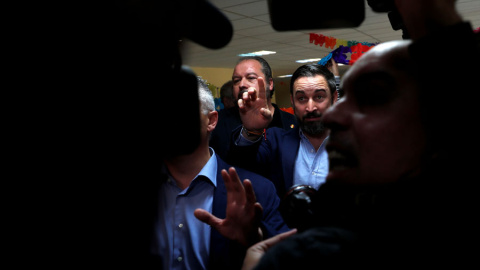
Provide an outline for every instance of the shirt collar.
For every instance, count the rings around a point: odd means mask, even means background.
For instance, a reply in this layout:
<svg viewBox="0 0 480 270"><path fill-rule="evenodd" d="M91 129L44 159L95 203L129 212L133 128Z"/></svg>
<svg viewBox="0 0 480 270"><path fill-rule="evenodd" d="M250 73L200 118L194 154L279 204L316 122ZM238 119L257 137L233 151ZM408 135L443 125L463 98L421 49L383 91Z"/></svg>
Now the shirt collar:
<svg viewBox="0 0 480 270"><path fill-rule="evenodd" d="M306 137L301 128L299 128L299 135L301 139L302 140L308 142L309 142L308 138Z"/></svg>
<svg viewBox="0 0 480 270"><path fill-rule="evenodd" d="M217 184L216 178L217 176L217 160L216 155L214 150L211 147L209 148L211 157L199 173L195 178L195 180L199 176L203 176L210 180L210 181L216 188Z"/></svg>
<svg viewBox="0 0 480 270"><path fill-rule="evenodd" d="M197 174L193 180L197 179L200 176L202 176L209 180L216 188L217 184L217 180L216 182L217 172L217 160L216 155L214 150L211 147L209 148L210 152L210 158L199 173ZM161 181L167 182L170 177L171 179L171 177L165 164L162 164L161 171Z"/></svg>
<svg viewBox="0 0 480 270"><path fill-rule="evenodd" d="M299 135L300 137L303 142L307 142L310 143L310 142L303 132L301 128L299 128ZM329 138L329 136L327 136L324 140L321 146L320 147L320 148L324 147Z"/></svg>

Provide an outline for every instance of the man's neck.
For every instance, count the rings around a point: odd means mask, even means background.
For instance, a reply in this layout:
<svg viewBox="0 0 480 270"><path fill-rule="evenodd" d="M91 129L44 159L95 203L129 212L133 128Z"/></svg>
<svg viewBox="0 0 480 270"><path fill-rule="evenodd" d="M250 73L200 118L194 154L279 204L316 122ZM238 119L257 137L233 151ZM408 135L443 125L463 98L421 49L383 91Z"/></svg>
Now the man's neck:
<svg viewBox="0 0 480 270"><path fill-rule="evenodd" d="M210 158L210 151L208 145L204 145L197 148L193 153L185 155L178 156L164 161L172 177L175 179L176 183L182 190L188 187L194 178L203 168Z"/></svg>
<svg viewBox="0 0 480 270"><path fill-rule="evenodd" d="M321 134L317 135L311 135L304 132L303 133L315 149L315 151L319 151L318 150L328 135L328 131L326 131Z"/></svg>

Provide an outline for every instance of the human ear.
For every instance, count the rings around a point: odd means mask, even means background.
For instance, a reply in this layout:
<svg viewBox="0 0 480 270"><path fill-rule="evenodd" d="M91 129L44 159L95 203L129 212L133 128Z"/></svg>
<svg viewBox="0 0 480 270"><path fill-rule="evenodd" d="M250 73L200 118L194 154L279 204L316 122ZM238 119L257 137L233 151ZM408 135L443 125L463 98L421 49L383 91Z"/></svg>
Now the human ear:
<svg viewBox="0 0 480 270"><path fill-rule="evenodd" d="M211 111L207 114L208 120L208 126L207 128L209 132L213 131L215 128L218 122L218 112L214 110L215 111Z"/></svg>

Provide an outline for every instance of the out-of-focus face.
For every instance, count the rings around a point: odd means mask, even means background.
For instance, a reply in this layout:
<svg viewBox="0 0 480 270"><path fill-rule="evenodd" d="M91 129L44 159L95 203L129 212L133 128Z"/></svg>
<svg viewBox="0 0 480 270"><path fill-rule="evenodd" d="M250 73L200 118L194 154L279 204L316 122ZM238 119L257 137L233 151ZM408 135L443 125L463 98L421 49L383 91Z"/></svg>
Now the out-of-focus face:
<svg viewBox="0 0 480 270"><path fill-rule="evenodd" d="M314 136L317 135L321 135L325 133L325 129L321 119L322 115L332 104L333 100L336 100L336 96L332 97L327 81L323 76L319 75L312 77L300 77L293 83L293 87L291 99L292 105L300 127L306 134Z"/></svg>
<svg viewBox="0 0 480 270"><path fill-rule="evenodd" d="M250 59L242 61L236 65L232 76L234 97L238 98L237 100L242 98L242 94L247 91L249 87L253 87L258 91L259 87L257 79L258 77L262 77L264 79L266 86L267 96L269 98L270 92L273 88L273 81L267 79L262 71L262 67L260 63L255 60Z"/></svg>
<svg viewBox="0 0 480 270"><path fill-rule="evenodd" d="M225 109L231 108L235 106L235 101L233 100L229 97L223 97L221 100L223 104Z"/></svg>
<svg viewBox="0 0 480 270"><path fill-rule="evenodd" d="M326 147L328 152L330 168L326 181L336 181L355 184L374 184L394 182L403 177L409 177L417 175L421 168L426 145L426 136L421 121L418 94L419 89L415 81L406 71L410 66L407 51L408 42L401 41L381 44L373 48L354 64L344 77L342 87L345 92L344 97L325 113L323 119L324 123L330 130L330 137Z"/></svg>

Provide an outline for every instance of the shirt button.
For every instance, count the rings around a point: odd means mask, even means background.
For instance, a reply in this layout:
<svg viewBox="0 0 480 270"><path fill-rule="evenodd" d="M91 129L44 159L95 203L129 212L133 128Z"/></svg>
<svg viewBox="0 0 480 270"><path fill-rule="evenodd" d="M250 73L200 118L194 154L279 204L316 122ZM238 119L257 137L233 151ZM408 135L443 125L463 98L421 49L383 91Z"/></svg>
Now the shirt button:
<svg viewBox="0 0 480 270"><path fill-rule="evenodd" d="M179 228L183 228L183 224L179 224L178 226Z"/></svg>
<svg viewBox="0 0 480 270"><path fill-rule="evenodd" d="M314 149L311 149L310 152L313 153L314 153Z"/></svg>
<svg viewBox="0 0 480 270"><path fill-rule="evenodd" d="M182 257L179 257L178 256L177 261L181 262L183 259Z"/></svg>
<svg viewBox="0 0 480 270"><path fill-rule="evenodd" d="M315 172L312 172L312 175L315 175Z"/></svg>

